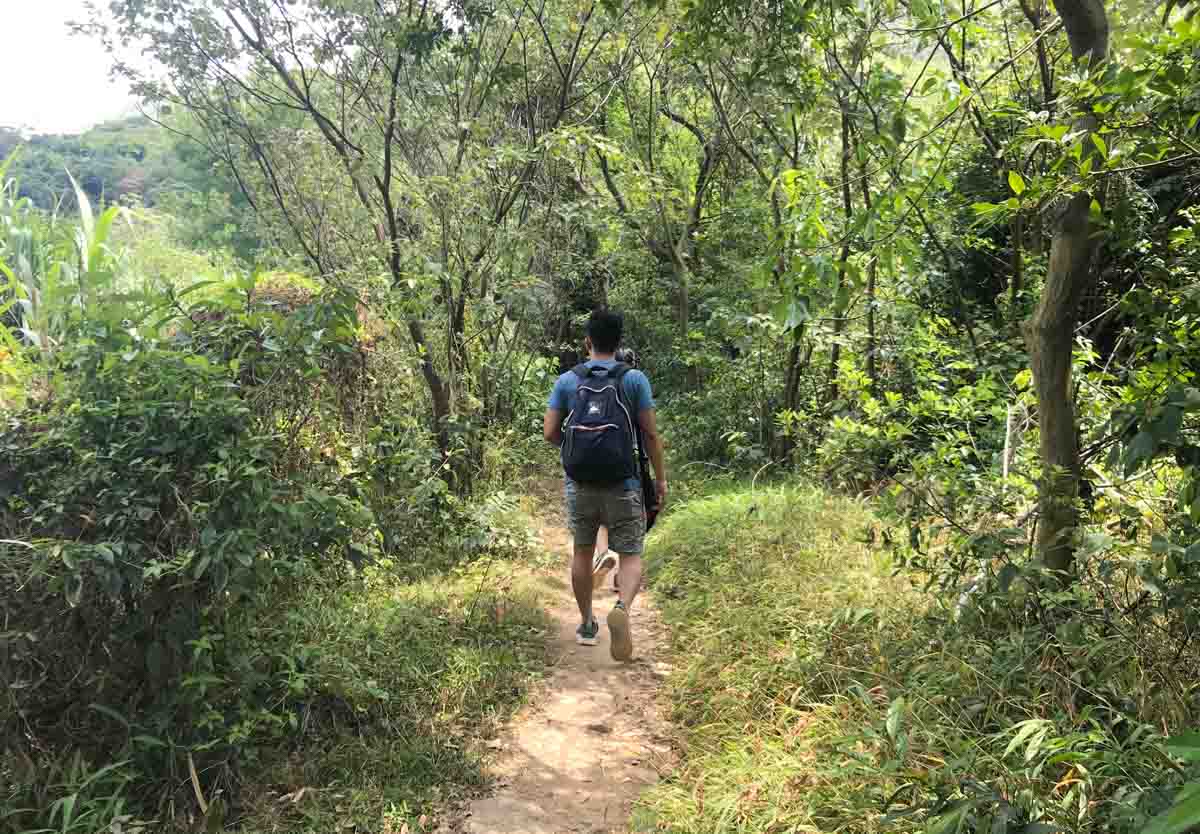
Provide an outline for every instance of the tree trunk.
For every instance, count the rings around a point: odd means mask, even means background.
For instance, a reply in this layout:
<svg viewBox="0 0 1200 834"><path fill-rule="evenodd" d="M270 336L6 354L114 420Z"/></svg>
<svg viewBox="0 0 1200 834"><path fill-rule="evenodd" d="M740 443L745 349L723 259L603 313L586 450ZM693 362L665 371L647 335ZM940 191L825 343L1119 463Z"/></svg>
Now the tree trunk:
<svg viewBox="0 0 1200 834"><path fill-rule="evenodd" d="M799 407L799 384L806 362L800 357L805 328L802 322L791 331L791 343L788 353L784 391L783 408L785 412L797 412ZM781 435L778 444L778 456L781 461L786 461L795 450L796 445L794 437L791 432Z"/></svg>
<svg viewBox="0 0 1200 834"><path fill-rule="evenodd" d="M450 447L447 420L450 414L450 402L449 389L432 362L423 328L419 321L409 319L407 323L410 337L420 358L422 374L430 391L433 428L443 462L449 457Z"/></svg>
<svg viewBox="0 0 1200 834"><path fill-rule="evenodd" d="M870 391L872 395L878 394L877 354L876 313L877 257L873 256L868 264L867 283L867 313L866 371L870 384ZM872 201L870 175L864 160L860 168L862 180L862 189L864 206L869 216L872 211ZM864 249L870 252L874 245L874 241L865 241Z"/></svg>
<svg viewBox="0 0 1200 834"><path fill-rule="evenodd" d="M1079 489L1080 467L1077 430L1071 394L1071 363L1076 314L1080 298L1092 277L1092 263L1096 248L1095 228L1090 218L1091 195L1085 192L1075 195L1066 206L1053 236L1045 287L1035 311L1024 327L1039 412L1040 452L1043 474L1039 490L1038 554L1047 566L1065 577L1073 564L1075 554L1074 529L1078 521L1076 503ZM1073 56L1084 68L1094 70L1107 56L1108 24L1102 0L1058 0L1057 7L1066 28ZM1085 152L1081 159L1091 158L1094 152L1090 137L1098 125L1086 103L1075 124L1084 134Z"/></svg>
<svg viewBox="0 0 1200 834"><path fill-rule="evenodd" d="M837 380L837 370L840 359L841 346L839 341L845 325L845 316L848 305L842 303L843 291L846 286L847 265L851 250L851 228L853 216L850 175L851 141L849 106L847 98L843 95L840 100L841 118L841 150L840 171L844 218L843 243L839 263L837 267L833 309L834 317L834 341L832 345L828 372L826 402L833 403L840 395Z"/></svg>
<svg viewBox="0 0 1200 834"><path fill-rule="evenodd" d="M688 268L682 257L677 254L672 261L672 265L677 289L676 308L676 321L680 338L686 341L689 329L690 311L690 293Z"/></svg>
<svg viewBox="0 0 1200 834"><path fill-rule="evenodd" d="M866 371L870 384L871 395L877 395L879 387L877 365L877 342L875 312L876 303L877 261L873 258L868 267L867 294L867 342Z"/></svg>
<svg viewBox="0 0 1200 834"><path fill-rule="evenodd" d="M1020 214L1015 214L1011 223L1012 265L1012 277L1010 287L1010 304L1015 306L1023 289L1024 277L1024 269L1023 252L1025 243L1024 238L1024 226L1023 219Z"/></svg>

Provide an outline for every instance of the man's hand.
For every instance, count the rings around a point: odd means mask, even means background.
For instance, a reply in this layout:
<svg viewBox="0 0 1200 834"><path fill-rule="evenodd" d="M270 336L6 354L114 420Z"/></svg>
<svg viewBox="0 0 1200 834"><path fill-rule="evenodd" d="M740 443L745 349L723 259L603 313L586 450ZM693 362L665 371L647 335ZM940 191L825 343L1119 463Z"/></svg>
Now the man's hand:
<svg viewBox="0 0 1200 834"><path fill-rule="evenodd" d="M661 479L656 482L655 488L659 512L663 509L665 505L668 492L668 487L665 479Z"/></svg>

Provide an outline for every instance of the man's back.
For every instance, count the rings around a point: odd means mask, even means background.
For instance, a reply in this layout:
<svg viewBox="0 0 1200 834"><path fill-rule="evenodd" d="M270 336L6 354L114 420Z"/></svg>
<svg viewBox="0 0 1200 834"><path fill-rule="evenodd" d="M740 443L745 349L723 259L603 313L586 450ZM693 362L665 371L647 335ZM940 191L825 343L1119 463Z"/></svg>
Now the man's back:
<svg viewBox="0 0 1200 834"><path fill-rule="evenodd" d="M592 609L592 559L600 527L608 529L608 545L620 556L620 598L608 616L612 655L615 660L628 661L634 653L628 611L640 586L647 504L661 507L666 495L666 472L661 439L658 434L652 390L645 374L635 369L624 370L618 393L609 374L619 366L615 356L620 344L624 319L615 311L597 310L589 317L585 345L590 358L583 368L560 375L551 391L542 429L546 441L562 450L563 466L579 477L579 482L567 476L565 486L566 512L573 536L572 585L581 616L576 640L583 645L596 645L600 628ZM640 481L641 462L635 443L649 456L657 480ZM654 490L648 498L643 493L653 482ZM586 413L573 415L577 407ZM580 392L584 377L589 382Z"/></svg>
<svg viewBox="0 0 1200 834"><path fill-rule="evenodd" d="M643 411L654 408L651 384L644 373L636 369L629 369L622 378L622 390L625 400L631 411L631 419L636 423L638 417ZM573 369L559 376L550 395L548 407L568 416L575 410L578 388L582 381ZM591 359L584 363L589 368L601 369L607 373L611 373L618 363L615 359ZM640 482L637 477L625 481L623 485L624 489L638 489Z"/></svg>

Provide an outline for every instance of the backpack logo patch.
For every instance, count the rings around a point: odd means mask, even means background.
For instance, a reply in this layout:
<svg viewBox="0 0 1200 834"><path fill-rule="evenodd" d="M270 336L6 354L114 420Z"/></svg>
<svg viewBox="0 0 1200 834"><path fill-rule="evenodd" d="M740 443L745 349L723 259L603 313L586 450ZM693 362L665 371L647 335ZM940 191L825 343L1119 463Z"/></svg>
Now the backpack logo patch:
<svg viewBox="0 0 1200 834"><path fill-rule="evenodd" d="M601 412L601 405L597 402L591 402L588 406L588 415L599 415Z"/></svg>

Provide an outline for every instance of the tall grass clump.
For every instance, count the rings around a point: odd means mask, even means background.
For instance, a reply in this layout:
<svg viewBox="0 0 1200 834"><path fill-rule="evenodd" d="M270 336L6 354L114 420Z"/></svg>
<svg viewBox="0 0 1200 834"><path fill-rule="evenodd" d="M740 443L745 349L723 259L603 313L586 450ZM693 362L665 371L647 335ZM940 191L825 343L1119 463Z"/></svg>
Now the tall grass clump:
<svg viewBox="0 0 1200 834"><path fill-rule="evenodd" d="M1023 623L1024 604L1016 591L1001 611L995 599L924 591L898 571L884 543L887 533L861 504L797 486L730 491L690 502L666 518L650 543L650 575L671 628L676 661L667 691L685 757L680 771L642 797L636 830L682 832L934 831L960 832L1136 831L1167 806L1190 773L1166 742L1163 727L1131 703L1115 703L1102 687L1087 685L1102 666L1125 682L1141 675L1136 657L1116 653L1111 642L1080 646L1069 631L1056 635Z"/></svg>

